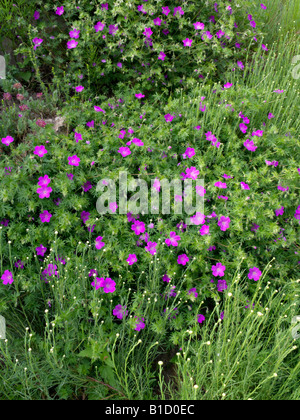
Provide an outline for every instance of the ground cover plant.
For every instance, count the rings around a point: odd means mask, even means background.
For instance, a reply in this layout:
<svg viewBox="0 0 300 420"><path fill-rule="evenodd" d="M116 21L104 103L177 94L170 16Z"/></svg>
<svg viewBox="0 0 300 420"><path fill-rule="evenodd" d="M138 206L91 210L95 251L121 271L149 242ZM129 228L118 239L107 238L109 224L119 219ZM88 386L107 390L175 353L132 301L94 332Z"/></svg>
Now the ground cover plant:
<svg viewBox="0 0 300 420"><path fill-rule="evenodd" d="M15 52L23 59L7 68L7 79L1 80L0 169L0 314L6 319L6 335L0 339L0 399L299 399L299 359L297 326L299 310L299 229L300 213L299 190L299 83L297 59L300 55L296 2L287 7L280 27L279 3L239 2L130 1L96 2L32 2L26 15L20 5L2 4L1 15L12 15L14 24L0 29L0 36L18 36ZM165 201L156 197L165 191L165 181L180 180L184 188L170 193L170 210L164 211ZM121 175L126 173L129 205L125 210L120 198ZM193 191L193 212L178 213L177 208L188 200ZM99 198L111 190L105 201L106 214L99 213ZM196 209L196 197L202 201L202 210ZM137 192L147 185L145 196Z"/></svg>

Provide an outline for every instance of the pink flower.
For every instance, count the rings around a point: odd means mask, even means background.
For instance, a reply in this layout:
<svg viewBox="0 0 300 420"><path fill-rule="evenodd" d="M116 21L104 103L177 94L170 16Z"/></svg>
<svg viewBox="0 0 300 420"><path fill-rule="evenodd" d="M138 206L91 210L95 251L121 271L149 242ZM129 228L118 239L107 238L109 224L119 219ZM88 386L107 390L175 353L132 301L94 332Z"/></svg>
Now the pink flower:
<svg viewBox="0 0 300 420"><path fill-rule="evenodd" d="M195 149L193 148L187 148L185 152L184 153L184 157L191 158L195 155Z"/></svg>
<svg viewBox="0 0 300 420"><path fill-rule="evenodd" d="M94 110L97 112L103 112L105 115L105 112L102 108L98 106L94 106Z"/></svg>
<svg viewBox="0 0 300 420"><path fill-rule="evenodd" d="M117 317L117 318L121 320L128 315L128 310L126 310L126 306L124 306L124 307L120 304L113 309L113 315Z"/></svg>
<svg viewBox="0 0 300 420"><path fill-rule="evenodd" d="M228 217L222 216L219 218L218 225L222 231L226 231L229 227L230 223L230 218Z"/></svg>
<svg viewBox="0 0 300 420"><path fill-rule="evenodd" d="M77 39L79 38L80 30L75 29L69 32L70 39L71 38Z"/></svg>
<svg viewBox="0 0 300 420"><path fill-rule="evenodd" d="M1 280L3 280L3 285L12 284L14 282L13 275L9 270L5 270L2 276L1 275Z"/></svg>
<svg viewBox="0 0 300 420"><path fill-rule="evenodd" d="M159 26L161 25L162 20L158 17L153 20L154 25Z"/></svg>
<svg viewBox="0 0 300 420"><path fill-rule="evenodd" d="M56 12L57 15L62 15L64 12L64 8L62 5L61 7L57 7Z"/></svg>
<svg viewBox="0 0 300 420"><path fill-rule="evenodd" d="M122 147L118 150L118 154L119 153L124 157L125 157L131 154L131 152L129 148L127 147Z"/></svg>
<svg viewBox="0 0 300 420"><path fill-rule="evenodd" d="M224 86L225 89L231 88L233 85L232 83L226 83Z"/></svg>
<svg viewBox="0 0 300 420"><path fill-rule="evenodd" d="M216 276L223 277L224 275L224 273L226 269L226 266L223 266L219 261L217 264L212 266L212 272L213 276L218 277Z"/></svg>
<svg viewBox="0 0 300 420"><path fill-rule="evenodd" d="M141 99L145 97L145 95L141 93L137 93L139 94L135 94L135 97L139 99Z"/></svg>
<svg viewBox="0 0 300 420"><path fill-rule="evenodd" d="M104 293L112 293L115 291L116 287L116 283L110 278L105 278L107 279L96 277L95 281L92 282L91 285L93 288L94 286L97 291L100 287L103 288Z"/></svg>
<svg viewBox="0 0 300 420"><path fill-rule="evenodd" d="M166 54L164 52L160 52L158 58L158 60L160 60L164 61L166 57Z"/></svg>
<svg viewBox="0 0 300 420"><path fill-rule="evenodd" d="M254 281L258 281L260 278L262 274L262 272L256 267L254 267L249 269L248 277L249 279L253 279Z"/></svg>
<svg viewBox="0 0 300 420"><path fill-rule="evenodd" d="M40 218L42 223L49 223L52 216L52 214L50 214L46 209L41 215L40 213Z"/></svg>
<svg viewBox="0 0 300 420"><path fill-rule="evenodd" d="M170 233L170 238L166 239L165 242L167 245L168 246L173 246L177 247L178 245L178 241L181 239L179 235L175 234L177 233L173 231L171 232Z"/></svg>
<svg viewBox="0 0 300 420"><path fill-rule="evenodd" d="M208 225L203 225L200 230L199 232L201 236L208 235L209 233L210 226Z"/></svg>
<svg viewBox="0 0 300 420"><path fill-rule="evenodd" d="M76 87L75 88L76 92L81 92L85 89L84 88L83 86L78 86Z"/></svg>
<svg viewBox="0 0 300 420"><path fill-rule="evenodd" d="M101 249L105 246L105 243L101 240L104 238L100 236L96 238L95 245L96 249L100 250Z"/></svg>
<svg viewBox="0 0 300 420"><path fill-rule="evenodd" d="M220 181L219 181L215 183L214 186L221 189L227 189L227 184L225 182L223 183Z"/></svg>
<svg viewBox="0 0 300 420"><path fill-rule="evenodd" d="M191 47L193 40L188 38L186 38L186 39L182 41L184 45L184 46Z"/></svg>
<svg viewBox="0 0 300 420"><path fill-rule="evenodd" d="M94 27L94 28L96 32L103 31L103 30L105 26L105 24L101 22L98 22Z"/></svg>
<svg viewBox="0 0 300 420"><path fill-rule="evenodd" d="M192 224L197 225L204 224L205 222L205 217L207 217L203 214L199 212L196 212L196 214L194 216L190 217L190 219L192 223Z"/></svg>
<svg viewBox="0 0 300 420"><path fill-rule="evenodd" d="M150 240L147 244L146 248L145 246L146 251L150 253L151 255L155 255L157 251L156 248L158 244L156 242L152 242Z"/></svg>
<svg viewBox="0 0 300 420"><path fill-rule="evenodd" d="M78 43L78 41L76 41L73 39L72 39L68 41L67 44L67 48L69 49L73 49L77 47Z"/></svg>
<svg viewBox="0 0 300 420"><path fill-rule="evenodd" d="M243 182L240 183L240 184L242 188L242 189L246 190L250 190L250 189L249 185Z"/></svg>
<svg viewBox="0 0 300 420"><path fill-rule="evenodd" d="M9 136L8 136L4 138L2 138L2 144L6 145L7 146L14 141L13 137Z"/></svg>
<svg viewBox="0 0 300 420"><path fill-rule="evenodd" d="M177 262L180 266L181 265L185 266L189 261L189 257L185 254L182 254L178 256Z"/></svg>
<svg viewBox="0 0 300 420"><path fill-rule="evenodd" d="M160 182L158 178L157 178L154 180L153 187L158 193L160 190L161 186Z"/></svg>
<svg viewBox="0 0 300 420"><path fill-rule="evenodd" d="M186 171L186 177L191 179L196 180L200 172L195 168L197 167L190 167L192 168L187 168Z"/></svg>
<svg viewBox="0 0 300 420"><path fill-rule="evenodd" d="M145 28L145 32L144 30L143 35L144 35L148 38L151 38L151 36L153 33L151 29L152 28Z"/></svg>
<svg viewBox="0 0 300 420"><path fill-rule="evenodd" d="M110 204L109 202L109 207L112 212L115 213L118 207L117 203L115 202L111 202Z"/></svg>
<svg viewBox="0 0 300 420"><path fill-rule="evenodd" d="M204 23L198 22L194 23L193 24L196 30L204 30L205 26Z"/></svg>
<svg viewBox="0 0 300 420"><path fill-rule="evenodd" d="M170 11L169 7L162 7L162 13L167 16L169 16L167 15L171 12Z"/></svg>
<svg viewBox="0 0 300 420"><path fill-rule="evenodd" d="M40 177L39 180L38 185L42 187L47 187L48 185L51 181L51 180L48 175L43 176L45 177Z"/></svg>
<svg viewBox="0 0 300 420"><path fill-rule="evenodd" d="M202 186L196 186L196 192L198 195L203 197L206 193L206 189Z"/></svg>
<svg viewBox="0 0 300 420"><path fill-rule="evenodd" d="M38 156L41 157L42 157L49 152L46 151L48 150L46 150L44 145L40 145L42 146L36 146L34 151L33 153Z"/></svg>
<svg viewBox="0 0 300 420"><path fill-rule="evenodd" d="M136 322L136 326L134 330L137 331L139 331L145 328L144 318L134 317L137 318Z"/></svg>
<svg viewBox="0 0 300 420"><path fill-rule="evenodd" d="M253 140L247 139L244 143L245 148L250 151L255 151L257 148L254 143Z"/></svg>
<svg viewBox="0 0 300 420"><path fill-rule="evenodd" d="M52 193L52 188L50 187L39 187L36 192L39 194L39 198L41 199L45 198L49 198L50 196L51 191Z"/></svg>
<svg viewBox="0 0 300 420"><path fill-rule="evenodd" d="M137 259L136 254L129 254L129 255L126 261L127 261L129 265L132 265L137 262Z"/></svg>
<svg viewBox="0 0 300 420"><path fill-rule="evenodd" d="M143 222L141 222L137 220L135 220L132 226L131 225L131 229L136 233L134 234L139 235L145 232L145 223Z"/></svg>
<svg viewBox="0 0 300 420"><path fill-rule="evenodd" d="M198 315L197 316L197 320L199 324L200 322L200 324L204 322L205 320L205 316L201 314L200 314Z"/></svg>
<svg viewBox="0 0 300 420"><path fill-rule="evenodd" d="M48 249L41 244L40 246L36 248L37 255L42 256L42 258L45 254L47 250Z"/></svg>
<svg viewBox="0 0 300 420"><path fill-rule="evenodd" d="M167 123L168 122L172 122L172 121L174 118L175 117L170 114L166 114L164 117Z"/></svg>
<svg viewBox="0 0 300 420"><path fill-rule="evenodd" d="M77 157L77 155L72 155L74 156L68 157L68 162L69 160L68 164L71 166L79 166L80 159L81 158Z"/></svg>

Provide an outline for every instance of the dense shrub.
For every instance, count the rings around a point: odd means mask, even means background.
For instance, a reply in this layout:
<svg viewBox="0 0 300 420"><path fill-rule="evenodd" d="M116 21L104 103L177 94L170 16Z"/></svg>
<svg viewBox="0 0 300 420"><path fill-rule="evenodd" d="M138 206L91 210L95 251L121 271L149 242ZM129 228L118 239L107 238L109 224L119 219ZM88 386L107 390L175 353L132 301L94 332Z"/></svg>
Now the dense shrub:
<svg viewBox="0 0 300 420"><path fill-rule="evenodd" d="M84 2L78 10L69 2L64 2L64 26L61 32L49 36L42 11L35 27L29 28L30 46L25 39L18 51L30 58L46 99L29 100L24 89L8 80L1 84L5 92L1 125L0 256L2 282L0 290L0 312L8 317L19 317L16 308L23 310L23 327L28 325L34 333L31 344L49 353L58 368L62 362L75 367L79 373L94 374L96 365L100 376L112 384L117 380L113 368L124 359L133 346L143 345L140 367L146 365L157 340L165 347L180 345L188 327L199 333L206 315L230 288L235 273L241 269L247 277L249 297L254 293L256 282L263 277L275 288L283 286L287 278L296 279L299 264L297 230L299 226L299 149L296 138L298 105L293 92L297 82L292 82L285 61L264 45L257 29L258 24L242 9L221 0L215 10L213 3L178 2L166 17L161 14L161 2L142 4L147 13L137 9L138 2L109 2L97 7L95 2ZM204 187L197 190L204 200L204 216L198 214L187 227L184 221L192 215L175 215L173 203L171 214L119 214L118 194L110 204L109 214L101 215L97 212L96 203L100 193L96 186L108 178L118 183L120 172L127 172L129 181L139 178L145 180L153 191L152 181L156 180L156 189L164 179L204 179ZM41 118L51 97L41 70L45 64L55 66L52 92L55 98L62 95L65 101L60 113L66 119L61 130L56 131ZM201 38L204 31L195 30L194 25L199 20L213 36L211 40ZM81 30L78 39L69 37L68 30ZM94 27L99 21L106 24L103 30L95 31ZM11 99L19 100L23 109L11 106ZM112 348L119 350L118 363L113 358ZM68 50L67 41L75 39L74 48ZM159 18L168 23L157 25L152 19ZM185 39L193 39L191 47L182 44ZM161 51L167 55L164 61L157 58ZM111 25L118 25L116 33Z"/></svg>

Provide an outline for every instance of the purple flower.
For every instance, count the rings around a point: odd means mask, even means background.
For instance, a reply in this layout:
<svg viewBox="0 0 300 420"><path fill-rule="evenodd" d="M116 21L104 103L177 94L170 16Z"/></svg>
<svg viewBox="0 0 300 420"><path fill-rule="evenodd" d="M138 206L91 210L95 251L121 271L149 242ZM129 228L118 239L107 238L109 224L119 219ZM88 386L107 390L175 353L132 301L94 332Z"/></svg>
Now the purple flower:
<svg viewBox="0 0 300 420"><path fill-rule="evenodd" d="M225 269L226 271L226 266L222 265L222 263L218 262L217 264L212 266L212 274L216 277L223 277L224 275Z"/></svg>
<svg viewBox="0 0 300 420"><path fill-rule="evenodd" d="M182 254L178 256L177 262L180 266L181 265L185 266L189 261L189 257L185 254Z"/></svg>
<svg viewBox="0 0 300 420"><path fill-rule="evenodd" d="M172 246L170 245L177 247L178 245L178 241L181 239L179 235L176 234L176 232L172 232L174 231L170 232L170 238L166 239L165 242L167 245L168 246Z"/></svg>
<svg viewBox="0 0 300 420"><path fill-rule="evenodd" d="M109 28L109 34L113 35L114 36L118 30L118 25L110 25Z"/></svg>
<svg viewBox="0 0 300 420"><path fill-rule="evenodd" d="M198 296L198 292L197 294L196 288L192 288L188 291L188 295L192 295L192 297L196 299Z"/></svg>
<svg viewBox="0 0 300 420"><path fill-rule="evenodd" d="M218 225L220 228L220 230L225 231L229 228L230 222L230 218L228 217L222 216L219 218Z"/></svg>
<svg viewBox="0 0 300 420"><path fill-rule="evenodd" d="M44 145L40 145L42 146L36 146L33 153L38 156L41 157L42 157L49 152L46 151L48 150L46 150Z"/></svg>
<svg viewBox="0 0 300 420"><path fill-rule="evenodd" d="M47 250L48 249L41 244L40 246L36 248L37 255L39 255L43 257L45 254Z"/></svg>
<svg viewBox="0 0 300 420"><path fill-rule="evenodd" d="M196 212L196 214L194 216L190 217L191 223L195 225L197 225L204 224L205 222L205 217L207 217L203 214L199 212Z"/></svg>
<svg viewBox="0 0 300 420"><path fill-rule="evenodd" d="M166 57L166 54L165 53L161 51L159 54L158 59L159 60L160 60L164 61Z"/></svg>
<svg viewBox="0 0 300 420"><path fill-rule="evenodd" d="M90 214L89 212L83 211L81 214L81 218L84 224L85 223L89 220Z"/></svg>
<svg viewBox="0 0 300 420"><path fill-rule="evenodd" d="M186 38L186 39L182 41L185 47L191 47L193 40L188 38Z"/></svg>
<svg viewBox="0 0 300 420"><path fill-rule="evenodd" d="M70 38L78 39L79 38L80 30L74 29L75 30L71 30L69 33Z"/></svg>
<svg viewBox="0 0 300 420"><path fill-rule="evenodd" d="M64 12L64 8L62 5L61 7L57 7L56 12L57 15L62 15Z"/></svg>
<svg viewBox="0 0 300 420"><path fill-rule="evenodd" d="M24 264L21 260L17 260L19 261L15 262L14 266L17 268L23 269L24 268Z"/></svg>
<svg viewBox="0 0 300 420"><path fill-rule="evenodd" d="M199 230L200 235L204 236L202 235L208 235L209 233L209 229L210 229L209 225L203 225L200 230L200 232Z"/></svg>
<svg viewBox="0 0 300 420"><path fill-rule="evenodd" d="M46 175L44 176L39 178L38 186L39 185L41 187L47 187L50 182L51 182L51 180L48 175Z"/></svg>
<svg viewBox="0 0 300 420"><path fill-rule="evenodd" d="M40 218L42 223L49 223L52 216L51 212L50 214L46 209L41 215L40 213Z"/></svg>
<svg viewBox="0 0 300 420"><path fill-rule="evenodd" d="M203 24L205 23L197 22L192 24L194 25L194 26L196 30L204 30L205 25Z"/></svg>
<svg viewBox="0 0 300 420"><path fill-rule="evenodd" d="M51 187L47 187L43 186L44 187L39 187L36 192L39 194L39 198L41 199L45 198L49 198L50 196L51 191L52 193L52 189Z"/></svg>
<svg viewBox="0 0 300 420"><path fill-rule="evenodd" d="M91 286L98 290L100 287L103 288L104 293L112 293L115 291L116 287L116 283L110 278L105 278L107 279L96 277L95 281L91 283Z"/></svg>
<svg viewBox="0 0 300 420"><path fill-rule="evenodd" d="M1 278L2 281L3 279L3 285L12 284L14 282L13 275L9 270L5 270Z"/></svg>
<svg viewBox="0 0 300 420"><path fill-rule="evenodd" d="M75 87L76 92L82 92L84 89L84 87L80 85L80 86Z"/></svg>
<svg viewBox="0 0 300 420"><path fill-rule="evenodd" d="M129 255L126 261L127 261L129 265L132 265L137 262L137 258L135 254L129 254Z"/></svg>
<svg viewBox="0 0 300 420"><path fill-rule="evenodd" d="M217 290L220 292L222 292L226 290L227 290L228 286L226 282L226 280L218 280Z"/></svg>
<svg viewBox="0 0 300 420"><path fill-rule="evenodd" d="M254 281L258 281L260 278L262 274L262 272L258 269L260 268L254 267L249 269L248 277L249 279L253 279Z"/></svg>
<svg viewBox="0 0 300 420"><path fill-rule="evenodd" d="M82 187L84 191L85 192L89 191L93 186L90 181L88 181L83 185L82 186Z"/></svg>
<svg viewBox="0 0 300 420"><path fill-rule="evenodd" d="M96 249L100 250L101 249L105 246L105 243L101 240L104 238L100 236L96 238L95 245Z"/></svg>
<svg viewBox="0 0 300 420"><path fill-rule="evenodd" d="M143 222L141 222L137 220L136 219L131 227L131 228L135 233L136 235L140 235L140 234L145 232L145 223Z"/></svg>
<svg viewBox="0 0 300 420"><path fill-rule="evenodd" d="M245 148L250 151L255 151L257 148L254 143L253 140L247 139L244 143Z"/></svg>
<svg viewBox="0 0 300 420"><path fill-rule="evenodd" d="M244 182L241 182L240 184L243 190L250 190L250 189L249 185Z"/></svg>
<svg viewBox="0 0 300 420"><path fill-rule="evenodd" d="M152 28L145 28L145 32L144 30L143 35L147 37L147 38L151 38L151 36L153 33L151 29Z"/></svg>
<svg viewBox="0 0 300 420"><path fill-rule="evenodd" d="M3 142L1 143L7 146L14 141L13 137L9 136L8 136L4 138L3 137L1 141Z"/></svg>
<svg viewBox="0 0 300 420"><path fill-rule="evenodd" d="M172 122L172 121L174 118L175 117L170 114L166 114L164 117L167 123L168 122Z"/></svg>
<svg viewBox="0 0 300 420"><path fill-rule="evenodd" d="M122 147L118 150L118 154L119 153L124 157L125 157L131 154L131 152L129 148L130 147Z"/></svg>
<svg viewBox="0 0 300 420"><path fill-rule="evenodd" d="M39 38L35 38L32 40L34 44L34 50L43 43L43 39Z"/></svg>
<svg viewBox="0 0 300 420"><path fill-rule="evenodd" d="M170 7L162 7L162 13L167 16L168 16L168 14L172 11L168 8Z"/></svg>
<svg viewBox="0 0 300 420"><path fill-rule="evenodd" d="M164 276L162 278L163 281L169 283L171 280L170 276L169 278L167 274L164 274Z"/></svg>
<svg viewBox="0 0 300 420"><path fill-rule="evenodd" d="M144 318L140 318L136 316L135 315L136 321L136 326L134 330L137 331L139 331L145 328Z"/></svg>
<svg viewBox="0 0 300 420"><path fill-rule="evenodd" d="M103 30L105 26L105 24L101 22L97 22L97 23L94 27L94 28L96 32L103 31Z"/></svg>
<svg viewBox="0 0 300 420"><path fill-rule="evenodd" d="M156 248L158 244L156 242L152 242L150 240L147 244L146 248L145 246L146 251L150 253L151 255L155 255L157 252Z"/></svg>
<svg viewBox="0 0 300 420"><path fill-rule="evenodd" d="M78 43L78 41L76 41L73 39L72 39L68 41L67 44L67 48L69 49L73 49L77 47Z"/></svg>
<svg viewBox="0 0 300 420"><path fill-rule="evenodd" d="M197 315L197 320L199 324L202 324L205 320L205 316L201 314Z"/></svg>
<svg viewBox="0 0 300 420"><path fill-rule="evenodd" d="M283 206L280 208L275 210L276 217L277 216L285 214L284 213L284 206Z"/></svg>
<svg viewBox="0 0 300 420"><path fill-rule="evenodd" d="M120 303L119 305L115 306L115 308L113 310L113 315L117 317L117 318L121 320L128 315L128 311L126 310L126 306L123 307Z"/></svg>
<svg viewBox="0 0 300 420"><path fill-rule="evenodd" d="M71 166L79 166L80 159L81 158L77 157L77 155L72 155L74 156L68 157L68 164Z"/></svg>

